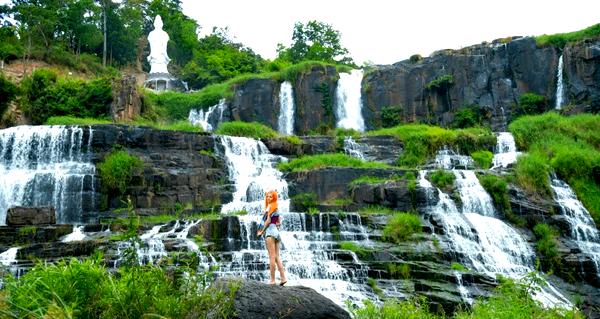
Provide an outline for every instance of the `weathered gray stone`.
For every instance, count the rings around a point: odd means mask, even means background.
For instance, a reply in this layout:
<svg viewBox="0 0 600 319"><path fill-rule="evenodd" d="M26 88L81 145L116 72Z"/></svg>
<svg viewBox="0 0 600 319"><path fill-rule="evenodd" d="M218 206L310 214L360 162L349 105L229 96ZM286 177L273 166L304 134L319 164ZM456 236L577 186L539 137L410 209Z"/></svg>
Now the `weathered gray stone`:
<svg viewBox="0 0 600 319"><path fill-rule="evenodd" d="M301 286L285 287L281 287L277 285L269 285L255 281L239 279L218 279L215 285L227 291L232 287L237 287L234 300L235 315L231 318L240 319L260 319L277 318L302 319L306 318L323 319L334 319L338 318L343 319L350 318L349 314L342 308L310 288Z"/></svg>
<svg viewBox="0 0 600 319"><path fill-rule="evenodd" d="M114 122L118 122L132 120L139 116L142 112L142 101L139 93L137 90L137 82L135 76L124 76L122 79L113 81L112 87L113 97L113 101L111 105L111 114Z"/></svg>
<svg viewBox="0 0 600 319"><path fill-rule="evenodd" d="M56 223L56 215L54 207L12 207L8 209L6 217L6 225L11 226L41 225L48 225Z"/></svg>

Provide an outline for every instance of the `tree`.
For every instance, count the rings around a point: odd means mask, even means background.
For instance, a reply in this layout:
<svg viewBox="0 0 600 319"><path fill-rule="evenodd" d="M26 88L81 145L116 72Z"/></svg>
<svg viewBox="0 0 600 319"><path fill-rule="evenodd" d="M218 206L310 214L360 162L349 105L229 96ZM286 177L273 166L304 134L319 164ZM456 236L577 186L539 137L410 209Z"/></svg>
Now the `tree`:
<svg viewBox="0 0 600 319"><path fill-rule="evenodd" d="M278 58L290 61L296 63L309 60L354 65L352 58L348 56L348 50L341 45L341 36L340 32L334 29L331 25L316 21L309 21L306 25L299 22L295 23L292 39L293 43L291 47L287 48L279 43L278 48Z"/></svg>

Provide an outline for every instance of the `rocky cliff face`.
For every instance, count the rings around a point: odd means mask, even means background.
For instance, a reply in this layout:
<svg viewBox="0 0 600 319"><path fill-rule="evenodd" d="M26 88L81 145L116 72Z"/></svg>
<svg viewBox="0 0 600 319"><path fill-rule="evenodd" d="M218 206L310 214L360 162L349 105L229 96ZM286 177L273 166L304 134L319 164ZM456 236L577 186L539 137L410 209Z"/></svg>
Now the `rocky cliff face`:
<svg viewBox="0 0 600 319"><path fill-rule="evenodd" d="M219 207L223 201L227 202L231 195L227 185L227 172L223 159L215 156L214 139L212 135L158 130L146 127L133 127L109 125L99 125L93 127L93 135L92 146L94 150L93 163L100 163L107 154L115 148L122 148L141 159L144 163L143 170L134 176L123 197L102 198L105 202L101 203L104 209L122 206L121 200L127 196L131 198L135 207L149 214L156 214L172 210L175 205L190 206L197 210L209 210ZM100 186L103 181L99 180Z"/></svg>
<svg viewBox="0 0 600 319"><path fill-rule="evenodd" d="M596 112L600 111L600 40L585 40L575 44L566 46L564 50L564 70L566 86L565 95L568 103L575 105L581 104L589 110Z"/></svg>

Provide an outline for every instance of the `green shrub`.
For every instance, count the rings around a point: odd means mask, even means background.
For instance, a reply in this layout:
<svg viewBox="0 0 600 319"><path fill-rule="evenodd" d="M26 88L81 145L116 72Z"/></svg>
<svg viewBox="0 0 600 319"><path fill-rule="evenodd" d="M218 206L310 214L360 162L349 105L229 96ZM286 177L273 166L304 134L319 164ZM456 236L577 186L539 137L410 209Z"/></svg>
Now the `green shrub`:
<svg viewBox="0 0 600 319"><path fill-rule="evenodd" d="M525 93L520 96L518 105L514 108L514 116L529 115L538 114L542 113L546 111L548 107L548 103L547 99L543 96L535 93Z"/></svg>
<svg viewBox="0 0 600 319"><path fill-rule="evenodd" d="M235 121L231 122L226 122L221 124L215 132L215 134L223 135L236 136L247 137L257 139L278 137L278 133L272 129L262 124L255 122L248 123L246 122Z"/></svg>
<svg viewBox="0 0 600 319"><path fill-rule="evenodd" d="M359 209L359 214L364 215L374 215L372 214L379 215L390 215L395 213L395 211L391 208L379 205L369 205Z"/></svg>
<svg viewBox="0 0 600 319"><path fill-rule="evenodd" d="M451 267L452 271L453 270L464 272L468 271L468 269L460 263L452 262Z"/></svg>
<svg viewBox="0 0 600 319"><path fill-rule="evenodd" d="M369 162L358 159L345 154L337 153L333 154L323 154L307 156L303 156L292 160L286 163L283 162L278 164L278 169L282 171L291 172L296 172L314 170L329 167L344 167L367 168L390 168L388 165L376 162Z"/></svg>
<svg viewBox="0 0 600 319"><path fill-rule="evenodd" d="M429 311L429 307L425 296L413 297L403 301L399 301L394 299L386 300L384 304L380 306L376 305L369 300L365 301L363 307L350 307L350 311L353 319L432 319L443 318L443 316L439 316L434 314Z"/></svg>
<svg viewBox="0 0 600 319"><path fill-rule="evenodd" d="M437 77L431 81L425 87L429 90L444 90L449 88L454 82L453 76L448 74L444 75L442 75Z"/></svg>
<svg viewBox="0 0 600 319"><path fill-rule="evenodd" d="M292 135L290 136L284 136L283 139L289 143L295 145L300 145L304 144L304 141L300 138L298 136Z"/></svg>
<svg viewBox="0 0 600 319"><path fill-rule="evenodd" d="M402 123L402 112L403 110L401 106L385 106L387 107L382 107L381 112L381 126L384 128L388 128L396 126Z"/></svg>
<svg viewBox="0 0 600 319"><path fill-rule="evenodd" d="M510 212L511 210L507 184L503 177L491 174L476 174L482 186L491 196L494 202L499 209L504 212Z"/></svg>
<svg viewBox="0 0 600 319"><path fill-rule="evenodd" d="M420 219L417 215L408 213L397 213L391 217L387 224L382 231L383 239L387 241L395 243L399 243L407 240L415 234L421 232L421 227L422 227Z"/></svg>
<svg viewBox="0 0 600 319"><path fill-rule="evenodd" d="M18 91L18 87L3 75L5 74L0 73L0 118L4 114L10 103L12 101L16 98Z"/></svg>
<svg viewBox="0 0 600 319"><path fill-rule="evenodd" d="M206 109L211 106L218 104L221 99L230 96L230 88L228 84L221 83L207 86L198 92L188 93L183 93L170 91L158 93L146 90L144 95L149 104L149 107L156 109L156 112L163 118L171 120L180 120L187 119L192 109Z"/></svg>
<svg viewBox="0 0 600 319"><path fill-rule="evenodd" d="M536 37L536 42L538 46L545 46L550 45L559 48L563 48L567 43L574 42L584 39L589 38L595 38L600 36L600 24L596 24L582 30L566 33L561 33L549 35L544 34Z"/></svg>
<svg viewBox="0 0 600 319"><path fill-rule="evenodd" d="M477 105L469 105L461 108L454 114L454 118L450 126L454 128L465 128L479 126L483 126L484 122L491 118L491 114L484 108Z"/></svg>
<svg viewBox="0 0 600 319"><path fill-rule="evenodd" d="M410 279L411 277L410 272L410 268L409 264L404 263L400 264L394 263L388 263L387 265L387 269L390 274L393 278Z"/></svg>
<svg viewBox="0 0 600 319"><path fill-rule="evenodd" d="M448 190L452 190L454 182L456 178L454 174L450 172L443 170L436 170L429 173L428 178L435 186L441 189Z"/></svg>
<svg viewBox="0 0 600 319"><path fill-rule="evenodd" d="M114 192L120 195L125 193L126 188L130 182L134 174L142 168L143 164L142 160L135 156L129 155L126 151L120 150L118 151L114 151L108 155L106 157L98 166L99 173L102 183L102 187L109 192Z"/></svg>
<svg viewBox="0 0 600 319"><path fill-rule="evenodd" d="M542 256L541 263L545 270L551 270L560 264L560 257L559 259L557 244L558 246L558 238L559 234L557 230L546 224L539 223L535 226L533 230L537 240L535 245L537 253Z"/></svg>
<svg viewBox="0 0 600 319"><path fill-rule="evenodd" d="M522 188L530 194L536 194L542 196L549 196L551 192L549 180L549 168L544 157L538 153L530 153L518 157L515 167L516 181Z"/></svg>
<svg viewBox="0 0 600 319"><path fill-rule="evenodd" d="M39 69L33 72L31 76L24 79L21 84L23 95L22 107L26 116L31 117L33 124L44 124L51 116L69 116L81 118L94 118L103 117L108 115L112 98L112 88L110 79L97 79L89 81L85 81L73 79L59 78L54 72L44 69Z"/></svg>
<svg viewBox="0 0 600 319"><path fill-rule="evenodd" d="M493 155L494 154L489 151L485 150L482 150L471 153L471 156L475 162L478 166L479 167L483 169L489 169L491 166L493 159Z"/></svg>
<svg viewBox="0 0 600 319"><path fill-rule="evenodd" d="M361 258L365 258L371 251L371 250L361 246L354 242L346 241L342 242L340 242L340 249L354 252L357 256Z"/></svg>
<svg viewBox="0 0 600 319"><path fill-rule="evenodd" d="M301 193L296 195L295 195L291 198L291 202L297 209L308 212L311 208L316 208L317 204L317 195L314 193Z"/></svg>

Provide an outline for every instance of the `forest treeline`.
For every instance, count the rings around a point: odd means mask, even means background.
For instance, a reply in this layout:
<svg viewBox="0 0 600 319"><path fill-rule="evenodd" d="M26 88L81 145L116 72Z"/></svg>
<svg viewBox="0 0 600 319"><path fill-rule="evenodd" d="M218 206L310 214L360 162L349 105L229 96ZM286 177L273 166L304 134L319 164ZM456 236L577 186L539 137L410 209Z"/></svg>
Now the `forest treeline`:
<svg viewBox="0 0 600 319"><path fill-rule="evenodd" d="M154 17L159 14L163 18L165 31L169 34L168 53L172 61L169 67L171 72L189 83L192 88L199 89L210 84L222 82L242 74L278 71L292 64L308 60L354 65L348 50L341 45L341 34L330 25L316 21L297 23L293 26L292 44L288 47L276 43L278 55L275 60L267 60L242 43L235 42L226 28L215 28L200 38L201 23L183 13L180 0L123 0L118 3L110 0L12 0L9 4L0 6L0 57L2 63L19 59L24 61L39 60L74 68L84 72L99 74L104 72L108 66L117 69L132 68L138 71L148 71L149 67L146 58L149 53L147 35L153 28Z"/></svg>

